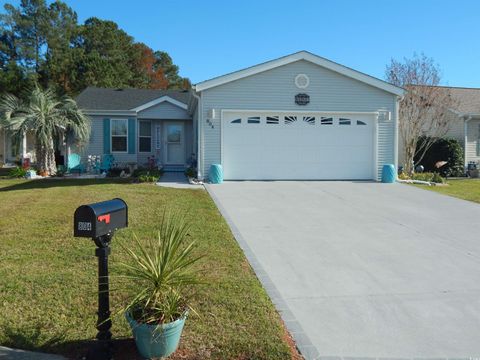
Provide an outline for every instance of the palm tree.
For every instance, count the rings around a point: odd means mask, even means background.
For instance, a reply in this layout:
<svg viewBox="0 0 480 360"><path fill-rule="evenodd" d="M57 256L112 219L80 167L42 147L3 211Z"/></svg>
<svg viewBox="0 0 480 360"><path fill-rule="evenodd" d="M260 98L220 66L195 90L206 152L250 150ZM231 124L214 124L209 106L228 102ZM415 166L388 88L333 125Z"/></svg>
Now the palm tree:
<svg viewBox="0 0 480 360"><path fill-rule="evenodd" d="M54 151L54 138L61 138L64 134L72 135L80 145L88 140L90 133L90 120L78 107L75 101L67 96L58 97L52 89L44 90L37 85L18 97L11 94L6 94L0 97L0 118L4 127L12 132L13 136L21 137L28 132L33 133L36 141L35 146L38 171L52 175L56 174L56 168Z"/></svg>

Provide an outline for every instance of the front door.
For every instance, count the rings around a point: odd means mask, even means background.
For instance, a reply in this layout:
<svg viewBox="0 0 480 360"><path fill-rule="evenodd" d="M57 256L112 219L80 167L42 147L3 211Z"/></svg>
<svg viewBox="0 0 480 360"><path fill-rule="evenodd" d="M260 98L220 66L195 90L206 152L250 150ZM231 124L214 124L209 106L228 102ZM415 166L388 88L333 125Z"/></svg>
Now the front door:
<svg viewBox="0 0 480 360"><path fill-rule="evenodd" d="M166 155L165 164L176 164L181 165L185 164L185 157L184 134L184 124L180 122L165 122L165 135Z"/></svg>

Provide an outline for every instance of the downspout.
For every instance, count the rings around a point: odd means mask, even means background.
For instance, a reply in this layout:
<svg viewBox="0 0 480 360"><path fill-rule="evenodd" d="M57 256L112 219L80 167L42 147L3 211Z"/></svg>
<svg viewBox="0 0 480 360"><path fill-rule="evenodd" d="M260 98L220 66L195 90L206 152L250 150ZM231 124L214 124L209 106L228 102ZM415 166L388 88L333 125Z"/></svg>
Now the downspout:
<svg viewBox="0 0 480 360"><path fill-rule="evenodd" d="M201 101L201 97L196 94L195 86L193 85L192 94L197 100L197 164L197 177L200 181L203 177L202 171L203 167L203 131L201 117L202 112L201 111L202 106Z"/></svg>
<svg viewBox="0 0 480 360"><path fill-rule="evenodd" d="M467 168L468 167L467 150L468 132L468 123L472 118L472 116L466 116L462 117L464 118L464 162L465 172Z"/></svg>

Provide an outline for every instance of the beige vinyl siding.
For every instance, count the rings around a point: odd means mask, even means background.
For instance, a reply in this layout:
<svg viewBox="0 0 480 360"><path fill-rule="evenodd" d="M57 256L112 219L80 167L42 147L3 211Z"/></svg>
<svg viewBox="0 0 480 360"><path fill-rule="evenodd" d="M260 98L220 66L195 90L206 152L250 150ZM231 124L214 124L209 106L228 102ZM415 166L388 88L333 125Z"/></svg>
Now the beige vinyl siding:
<svg viewBox="0 0 480 360"><path fill-rule="evenodd" d="M201 93L202 101L203 154L204 152L202 173L207 177L210 165L221 161L221 109L270 110L320 111L373 112L382 109L390 111L392 115L392 121L378 122L378 176L380 176L383 164L394 163L394 124L396 96L392 94L311 63L307 61L301 60L296 62L273 69L206 90ZM295 86L294 79L297 74L306 74L310 79L310 86L306 89L300 89ZM305 106L295 105L294 98L297 93L306 93L310 95L310 103ZM211 126L206 121L210 109L215 109L217 114L216 118L211 120Z"/></svg>
<svg viewBox="0 0 480 360"><path fill-rule="evenodd" d="M480 119L473 119L467 122L467 137L466 156L467 164L471 161L480 162L480 157L477 153L477 148L479 139L480 131Z"/></svg>

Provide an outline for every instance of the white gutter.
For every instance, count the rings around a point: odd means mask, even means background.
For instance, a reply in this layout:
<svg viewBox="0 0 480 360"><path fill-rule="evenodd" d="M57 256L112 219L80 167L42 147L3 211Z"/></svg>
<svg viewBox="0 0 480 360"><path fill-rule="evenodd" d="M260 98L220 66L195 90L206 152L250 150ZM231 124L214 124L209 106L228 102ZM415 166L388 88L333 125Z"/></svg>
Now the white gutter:
<svg viewBox="0 0 480 360"><path fill-rule="evenodd" d="M198 112L197 121L197 178L202 180L203 174L202 176L203 162L203 153L202 149L203 145L203 125L201 120L202 110L202 104L201 97L195 93L197 92L194 85L192 88L192 94L197 100L197 114Z"/></svg>

